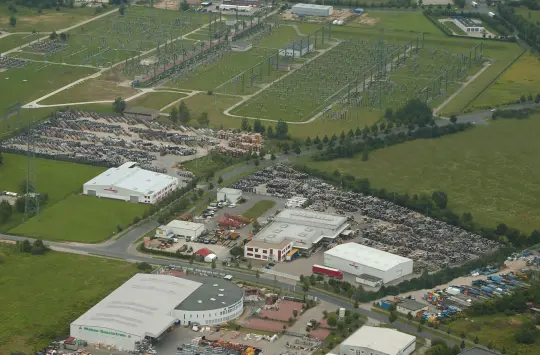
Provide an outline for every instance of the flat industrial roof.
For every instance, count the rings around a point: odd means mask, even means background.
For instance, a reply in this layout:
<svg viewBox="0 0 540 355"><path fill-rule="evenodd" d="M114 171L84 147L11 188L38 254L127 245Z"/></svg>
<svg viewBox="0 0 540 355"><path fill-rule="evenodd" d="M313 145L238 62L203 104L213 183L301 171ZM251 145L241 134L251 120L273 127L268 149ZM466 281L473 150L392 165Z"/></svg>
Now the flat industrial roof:
<svg viewBox="0 0 540 355"><path fill-rule="evenodd" d="M474 347L469 349L464 350L463 352L459 353L459 355L498 355L501 353L495 351L483 348L481 348L477 346Z"/></svg>
<svg viewBox="0 0 540 355"><path fill-rule="evenodd" d="M72 325L82 327L94 327L105 328L132 335L158 337L177 319L169 315L174 308L202 286L202 283L193 280L166 275L137 274L130 279L73 322Z"/></svg>
<svg viewBox="0 0 540 355"><path fill-rule="evenodd" d="M252 240L245 245L248 247L260 248L267 249L282 249L290 243L293 241L288 239L287 239L283 239L279 244L273 243L268 243L261 240Z"/></svg>
<svg viewBox="0 0 540 355"><path fill-rule="evenodd" d="M273 222L268 225L255 236L254 240L266 243L277 244L281 244L285 240L292 240L294 247L302 249L309 249L315 243L319 241L324 237L332 239L336 238L342 232L349 227L346 217L317 212L309 211L299 208L293 208L284 210L274 217Z"/></svg>
<svg viewBox="0 0 540 355"><path fill-rule="evenodd" d="M295 8L304 8L321 9L325 9L325 10L334 8L332 6L324 5L309 4L301 3L297 3L292 7L293 11Z"/></svg>
<svg viewBox="0 0 540 355"><path fill-rule="evenodd" d="M364 347L390 355L398 355L403 349L407 347L416 340L416 337L398 331L393 329L367 326L363 326L341 343L341 346L351 346Z"/></svg>
<svg viewBox="0 0 540 355"><path fill-rule="evenodd" d="M328 250L323 254L345 259L351 262L355 262L378 270L386 271L402 263L412 261L410 259L363 245L352 242L338 245Z"/></svg>
<svg viewBox="0 0 540 355"><path fill-rule="evenodd" d="M230 188L222 188L217 190L217 192L219 192L227 194L242 194L242 190Z"/></svg>
<svg viewBox="0 0 540 355"><path fill-rule="evenodd" d="M410 299L404 298L400 298L400 302L396 304L406 309L413 311L417 311L421 309L426 307L427 305L418 301Z"/></svg>
<svg viewBox="0 0 540 355"><path fill-rule="evenodd" d="M165 226L172 228L186 229L187 230L196 231L203 227L204 230L204 224L186 221L178 220L174 220L169 223Z"/></svg>
<svg viewBox="0 0 540 355"><path fill-rule="evenodd" d="M197 276L186 276L181 278L202 284L197 289L176 306L176 309L187 311L200 311L216 309L230 306L243 299L244 291L242 288L231 282L220 278L213 278Z"/></svg>
<svg viewBox="0 0 540 355"><path fill-rule="evenodd" d="M178 178L164 174L154 172L140 168L136 162L127 162L116 168L111 168L84 184L85 188L90 188L93 186L106 186L119 188L139 192L143 194L151 194L162 189L168 185L178 181Z"/></svg>

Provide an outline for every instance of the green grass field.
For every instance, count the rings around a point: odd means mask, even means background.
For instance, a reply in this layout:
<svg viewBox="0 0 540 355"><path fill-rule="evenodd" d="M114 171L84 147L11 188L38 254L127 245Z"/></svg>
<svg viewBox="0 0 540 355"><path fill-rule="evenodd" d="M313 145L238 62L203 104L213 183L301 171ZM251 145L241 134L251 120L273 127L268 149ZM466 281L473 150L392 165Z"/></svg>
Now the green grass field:
<svg viewBox="0 0 540 355"><path fill-rule="evenodd" d="M95 73L94 69L56 65L50 65L37 71L38 64L29 64L24 67L12 69L2 73L0 80L0 91L3 93L0 96L0 107L5 107L19 101L23 104L43 96L76 80Z"/></svg>
<svg viewBox="0 0 540 355"><path fill-rule="evenodd" d="M2 322L0 322L0 354L5 355L17 351L29 354L59 337L67 337L69 333L69 324L109 293L137 272L135 266L128 263L100 258L54 252L50 252L44 256L34 256L17 252L9 245L0 245L0 255L3 261L0 271L0 285L3 285L0 297Z"/></svg>
<svg viewBox="0 0 540 355"><path fill-rule="evenodd" d="M450 323L453 333L457 334L464 332L469 340L475 339L476 335L479 339L479 344L486 346L491 342L494 348L500 351L504 346L507 354L512 354L516 353L520 355L535 355L540 353L540 343L528 345L524 344L519 344L516 342L515 335L520 325L525 319L531 317L528 315L521 315L507 316L503 314L497 314L495 315L459 319Z"/></svg>
<svg viewBox="0 0 540 355"><path fill-rule="evenodd" d="M30 42L31 35L23 34L12 34L5 37L0 38L0 53L10 50L27 43L29 40Z"/></svg>
<svg viewBox="0 0 540 355"><path fill-rule="evenodd" d="M110 237L117 232L117 224L123 229L130 225L136 216L140 217L149 206L142 204L135 204L121 201L77 195L72 195L42 211L39 220L35 217L9 231L13 233L40 237L47 240L60 241L73 241L87 243L100 242Z"/></svg>
<svg viewBox="0 0 540 355"><path fill-rule="evenodd" d="M276 205L276 202L272 200L261 200L256 203L250 208L245 212L242 215L247 218L251 219L253 218L257 218L261 216Z"/></svg>
<svg viewBox="0 0 540 355"><path fill-rule="evenodd" d="M339 170L359 178L369 178L374 187L413 194L418 193L430 193L436 190L446 191L449 198L449 207L459 213L471 212L475 221L482 225L493 226L501 222L528 232L540 228L540 217L534 212L540 208L540 200L531 197L540 193L540 166L535 162L540 143L535 137L540 125L540 115L525 120L508 120L492 122L486 127L477 127L469 131L432 140L418 140L379 150L371 153L367 162L362 162L360 155L350 159L341 159L325 162L311 162L312 166L329 171Z"/></svg>
<svg viewBox="0 0 540 355"><path fill-rule="evenodd" d="M349 25L369 28L370 27L379 29L383 27L385 31L408 32L423 32L429 34L433 33L438 34L441 32L436 26L426 19L422 12L396 11L368 11L360 16L359 16L349 23L351 24Z"/></svg>
<svg viewBox="0 0 540 355"><path fill-rule="evenodd" d="M540 59L533 54L525 53L491 86L474 101L473 106L478 108L493 107L515 102L519 100L521 95L527 96L532 93L533 99L540 90Z"/></svg>
<svg viewBox="0 0 540 355"><path fill-rule="evenodd" d="M17 12L14 15L17 21L15 27L9 26L9 19L11 15L6 4L0 5L0 28L5 28L12 32L30 32L34 31L41 32L49 32L66 28L88 19L92 18L95 14L95 8L79 8L69 9L63 6L58 13L54 8L48 9L43 9L43 13L39 14L36 8L33 9L22 6L16 5ZM110 6L105 12L115 9Z"/></svg>
<svg viewBox="0 0 540 355"><path fill-rule="evenodd" d="M66 162L37 158L36 163L37 189L41 193L47 193L49 196L48 204L51 205L65 198L69 195L82 189L82 185L87 181L104 171L104 168ZM26 180L26 172L27 160L26 156L14 154L4 154L4 163L0 170L0 190L5 191L20 192L21 183Z"/></svg>
<svg viewBox="0 0 540 355"><path fill-rule="evenodd" d="M81 83L48 98L39 103L44 105L57 104L80 102L108 100L114 101L115 98L120 97L127 98L134 95L140 91L127 86L120 86L113 82L99 79L90 79Z"/></svg>
<svg viewBox="0 0 540 355"><path fill-rule="evenodd" d="M443 22L449 29L455 33L453 34L465 36L468 34L460 28L454 23L450 21Z"/></svg>
<svg viewBox="0 0 540 355"><path fill-rule="evenodd" d="M540 22L540 10L530 10L525 6L522 6L515 8L517 14L519 14L523 16L526 20L531 22L536 23Z"/></svg>
<svg viewBox="0 0 540 355"><path fill-rule="evenodd" d="M141 107L154 109L159 110L171 103L180 99L188 95L177 92L168 92L165 91L161 92L151 92L143 95L131 101L128 101L128 107Z"/></svg>

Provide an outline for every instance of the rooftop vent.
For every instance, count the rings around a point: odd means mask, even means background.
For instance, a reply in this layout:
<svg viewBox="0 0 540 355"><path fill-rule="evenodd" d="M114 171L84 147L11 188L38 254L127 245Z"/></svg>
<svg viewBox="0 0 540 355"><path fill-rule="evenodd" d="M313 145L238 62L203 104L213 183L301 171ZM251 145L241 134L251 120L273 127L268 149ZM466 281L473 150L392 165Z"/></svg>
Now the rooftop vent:
<svg viewBox="0 0 540 355"><path fill-rule="evenodd" d="M224 292L222 291L226 291L223 289L219 289L219 291Z"/></svg>
<svg viewBox="0 0 540 355"><path fill-rule="evenodd" d="M223 297L225 295L221 294L218 294L219 297Z"/></svg>
<svg viewBox="0 0 540 355"><path fill-rule="evenodd" d="M218 287L218 284L213 284L213 287Z"/></svg>
<svg viewBox="0 0 540 355"><path fill-rule="evenodd" d="M223 304L227 304L225 302L221 302Z"/></svg>
<svg viewBox="0 0 540 355"><path fill-rule="evenodd" d="M200 304L202 304L202 300L200 300L196 301Z"/></svg>
<svg viewBox="0 0 540 355"><path fill-rule="evenodd" d="M210 298L211 301L216 301L216 299L214 298Z"/></svg>

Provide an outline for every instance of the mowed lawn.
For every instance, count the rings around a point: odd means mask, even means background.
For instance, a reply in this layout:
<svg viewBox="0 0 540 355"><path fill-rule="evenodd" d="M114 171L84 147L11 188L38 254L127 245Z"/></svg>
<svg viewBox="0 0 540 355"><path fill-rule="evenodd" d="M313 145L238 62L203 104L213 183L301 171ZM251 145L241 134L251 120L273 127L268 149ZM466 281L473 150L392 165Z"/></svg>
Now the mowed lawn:
<svg viewBox="0 0 540 355"><path fill-rule="evenodd" d="M141 217L149 205L137 204L127 202L80 195L72 195L67 198L42 211L40 218L35 217L9 231L12 233L33 236L38 236L46 240L57 241L72 241L88 243L100 242L110 237L117 232L117 224L123 229L130 225L136 216Z"/></svg>
<svg viewBox="0 0 540 355"><path fill-rule="evenodd" d="M515 335L523 321L530 317L530 315L519 315L509 316L502 314L493 315L469 318L459 319L450 323L453 333L458 334L464 332L469 340L473 340L477 336L479 340L479 344L486 346L491 342L494 348L500 351L503 347L506 348L507 354L512 354L516 353L520 355L535 355L540 354L540 344L519 344L516 342Z"/></svg>
<svg viewBox="0 0 540 355"><path fill-rule="evenodd" d="M31 41L32 36L31 35L23 34L14 34L4 37L0 38L0 53L10 50L27 43L27 42Z"/></svg>
<svg viewBox="0 0 540 355"><path fill-rule="evenodd" d="M41 193L47 193L49 197L48 204L51 205L63 199L74 192L81 191L84 183L103 172L104 168L80 164L36 158L37 191ZM22 192L20 188L26 178L27 160L26 156L14 154L8 154L4 153L4 163L0 171L0 191Z"/></svg>
<svg viewBox="0 0 540 355"><path fill-rule="evenodd" d="M338 170L344 173L351 174L357 178L368 177L373 187L412 194L421 193L430 193L436 190L446 191L449 199L449 207L459 213L471 212L475 221L483 225L492 226L502 222L528 232L534 229L540 229L540 216L537 212L540 208L540 199L536 198L540 193L540 164L537 164L540 142L537 138L537 133L540 129L540 114L525 120L511 120L491 121L487 127L477 127L465 132L432 140L418 140L383 149L370 153L368 162L363 162L360 155L350 159L342 159L326 162L310 162L309 165L328 171Z"/></svg>
<svg viewBox="0 0 540 355"><path fill-rule="evenodd" d="M527 96L532 93L533 99L540 91L540 59L533 54L525 53L490 87L474 102L474 107L493 107L514 102L520 99L521 94Z"/></svg>
<svg viewBox="0 0 540 355"><path fill-rule="evenodd" d="M117 85L117 83L105 80L95 79L89 79L69 89L60 92L38 103L45 105L52 104L63 104L79 102L96 101L103 101L108 100L113 101L118 97L127 98L134 95L140 91L133 88L126 86Z"/></svg>
<svg viewBox="0 0 540 355"><path fill-rule="evenodd" d="M0 254L3 260L0 270L0 305L0 318L0 354L4 355L16 351L31 354L38 348L48 345L51 340L69 335L69 324L137 272L134 264L100 258L54 252L50 252L43 256L34 256L17 252L13 247L0 244Z"/></svg>
<svg viewBox="0 0 540 355"><path fill-rule="evenodd" d="M9 13L7 4L3 4L0 8L0 28L4 28L11 32L30 32L34 31L41 32L49 32L55 30L60 30L69 27L85 20L89 19L95 15L95 8L76 8L70 9L65 7L61 7L59 12L54 9L56 8L44 9L40 15L36 8L28 8L20 5L16 5L17 12L14 15L17 21L14 27L10 26L9 22L11 14ZM111 6L108 10L104 10L104 13L113 9Z"/></svg>
<svg viewBox="0 0 540 355"><path fill-rule="evenodd" d="M244 213L243 214L244 217L249 218L257 218L261 216L269 210L276 205L276 202L272 200L261 200L256 203Z"/></svg>
<svg viewBox="0 0 540 355"><path fill-rule="evenodd" d="M180 99L188 95L178 92L171 92L163 91L161 92L151 92L143 95L135 99L128 102L127 103L129 107L141 107L159 110L171 103Z"/></svg>

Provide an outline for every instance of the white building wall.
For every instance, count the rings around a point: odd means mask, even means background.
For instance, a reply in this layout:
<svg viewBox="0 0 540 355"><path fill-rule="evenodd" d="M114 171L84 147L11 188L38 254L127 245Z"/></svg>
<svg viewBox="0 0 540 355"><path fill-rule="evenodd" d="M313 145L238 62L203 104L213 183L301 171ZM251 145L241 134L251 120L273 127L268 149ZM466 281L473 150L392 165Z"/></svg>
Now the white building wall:
<svg viewBox="0 0 540 355"><path fill-rule="evenodd" d="M319 16L323 17L330 16L333 12L333 8L331 7L327 7L319 6L321 7L305 6L301 6L306 4L297 4L292 7L292 13L302 16Z"/></svg>
<svg viewBox="0 0 540 355"><path fill-rule="evenodd" d="M249 243L244 246L244 257L257 260L262 260L266 261L271 260L275 262L281 262L286 260L287 253L291 251L293 243L290 243L283 248L284 249L265 248L249 246ZM278 252L281 251L281 254Z"/></svg>
<svg viewBox="0 0 540 355"><path fill-rule="evenodd" d="M373 268L362 264L361 260L353 261L337 257L332 255L324 254L324 265L330 267L335 268L347 273L357 276L363 274L367 274L382 279L385 284L401 277L412 273L413 261L411 260L401 263L390 269L385 271Z"/></svg>
<svg viewBox="0 0 540 355"><path fill-rule="evenodd" d="M109 329L97 327L81 325L71 324L70 329L70 336L87 341L89 343L100 343L115 347L120 350L120 349L130 351L135 350L135 342L143 340L140 336L116 331L113 329Z"/></svg>
<svg viewBox="0 0 540 355"><path fill-rule="evenodd" d="M83 194L89 195L89 190L92 190L96 192L96 197L113 199L127 201L127 202L131 201L131 196L136 196L139 203L154 204L169 195L178 188L178 182L177 180L172 183L173 186L169 187L169 184L162 186L159 190L155 191L150 195L146 195L142 192L120 188L113 185L109 186L99 185L83 185Z"/></svg>
<svg viewBox="0 0 540 355"><path fill-rule="evenodd" d="M196 238L201 235L204 231L204 227L202 224L199 228L195 229L179 228L171 226L171 227L168 226L173 233L178 237L191 237L192 239Z"/></svg>
<svg viewBox="0 0 540 355"><path fill-rule="evenodd" d="M182 325L192 323L198 323L202 325L215 325L233 320L240 316L243 312L243 298L231 306L211 310L199 311L191 311L175 310L174 315L181 323ZM219 297L215 297L217 301L204 300L205 303L212 302L220 303Z"/></svg>

